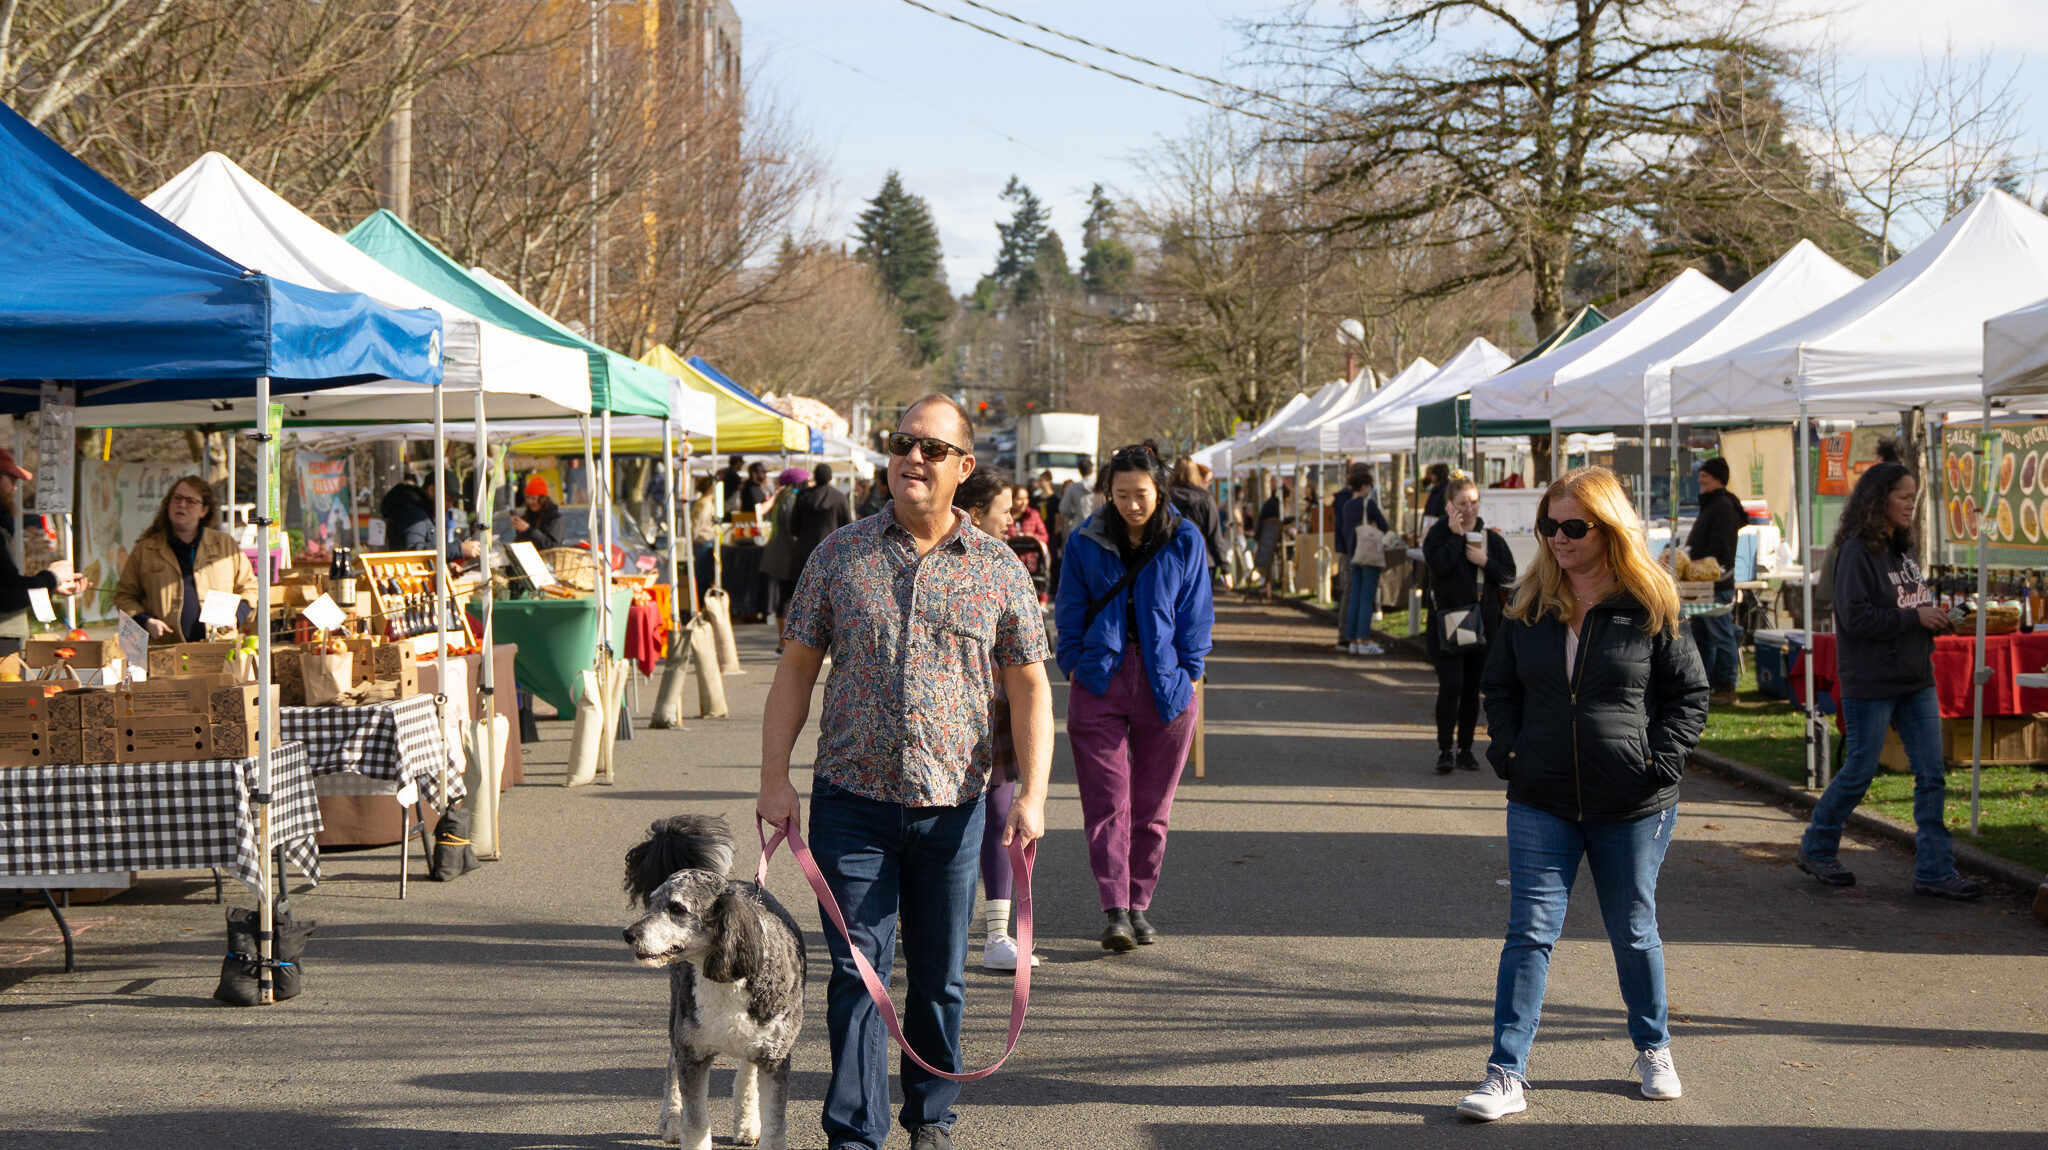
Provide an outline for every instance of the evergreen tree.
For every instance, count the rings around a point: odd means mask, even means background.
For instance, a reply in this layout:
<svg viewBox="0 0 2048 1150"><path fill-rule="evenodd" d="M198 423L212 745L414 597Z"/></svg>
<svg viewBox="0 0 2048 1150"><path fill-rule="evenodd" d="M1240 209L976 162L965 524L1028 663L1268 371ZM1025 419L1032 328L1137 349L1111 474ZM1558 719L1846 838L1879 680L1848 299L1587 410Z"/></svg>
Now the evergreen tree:
<svg viewBox="0 0 2048 1150"><path fill-rule="evenodd" d="M1059 295L1071 291L1075 283L1075 277L1068 261L1063 242L1056 230L1048 229L1039 244L1033 260L1033 267L1040 291L1047 295Z"/></svg>
<svg viewBox="0 0 2048 1150"><path fill-rule="evenodd" d="M1010 221L996 224L1001 245L993 277L1011 289L1014 303L1026 303L1038 294L1039 286L1035 259L1047 228L1049 213L1035 194L1013 174L1002 193L1002 198L1014 205Z"/></svg>
<svg viewBox="0 0 2048 1150"><path fill-rule="evenodd" d="M1096 184L1089 195L1090 213L1085 222L1083 233L1084 249L1081 268L1082 285L1091 293L1118 295L1128 293L1135 268L1135 255L1122 239L1116 221L1116 208L1100 184Z"/></svg>
<svg viewBox="0 0 2048 1150"><path fill-rule="evenodd" d="M892 170L856 222L857 255L874 268L881 287L896 303L916 363L928 363L940 352L941 327L952 314L953 301L946 283L939 237L926 201L905 191L898 173Z"/></svg>

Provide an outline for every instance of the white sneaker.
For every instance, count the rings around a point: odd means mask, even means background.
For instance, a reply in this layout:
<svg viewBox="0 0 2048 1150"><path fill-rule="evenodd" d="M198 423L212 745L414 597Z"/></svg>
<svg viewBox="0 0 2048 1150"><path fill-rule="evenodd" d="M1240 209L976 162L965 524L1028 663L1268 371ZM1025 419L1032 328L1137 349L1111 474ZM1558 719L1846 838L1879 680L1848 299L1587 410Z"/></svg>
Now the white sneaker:
<svg viewBox="0 0 2048 1150"><path fill-rule="evenodd" d="M1000 971L1013 971L1017 968L1018 952L1016 941L1005 933L987 936L985 944L982 965L985 970ZM1042 964L1039 956L1032 954L1031 965L1035 968Z"/></svg>
<svg viewBox="0 0 2048 1150"><path fill-rule="evenodd" d="M1656 1100L1680 1099L1682 1090L1669 1047L1662 1049L1640 1051L1631 1070L1641 1077L1641 1093L1646 1098Z"/></svg>
<svg viewBox="0 0 2048 1150"><path fill-rule="evenodd" d="M1374 641L1367 641L1359 644L1358 653L1363 655L1378 656L1386 654L1384 649Z"/></svg>
<svg viewBox="0 0 2048 1150"><path fill-rule="evenodd" d="M1485 1079L1476 1090L1463 1098L1456 1109L1459 1115L1481 1121L1493 1121L1510 1114L1525 1111L1528 1107L1524 1092L1524 1083L1499 1065L1488 1063Z"/></svg>

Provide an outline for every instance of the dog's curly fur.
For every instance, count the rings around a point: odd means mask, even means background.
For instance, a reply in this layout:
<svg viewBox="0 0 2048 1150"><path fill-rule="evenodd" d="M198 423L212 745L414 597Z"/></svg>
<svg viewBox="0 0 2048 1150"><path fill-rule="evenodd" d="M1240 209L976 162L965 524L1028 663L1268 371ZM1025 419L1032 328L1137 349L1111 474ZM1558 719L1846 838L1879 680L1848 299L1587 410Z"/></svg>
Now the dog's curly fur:
<svg viewBox="0 0 2048 1150"><path fill-rule="evenodd" d="M626 852L623 886L630 899L647 912L623 932L640 965L669 968L671 979L670 1058L664 1106L657 1132L665 1141L710 1150L708 1089L712 1059L721 1054L735 1059L735 1143L786 1150L786 1112L791 1053L802 1022L805 957L801 932L789 912L761 886L728 878L735 848L724 818L685 814L654 822L646 839Z"/></svg>

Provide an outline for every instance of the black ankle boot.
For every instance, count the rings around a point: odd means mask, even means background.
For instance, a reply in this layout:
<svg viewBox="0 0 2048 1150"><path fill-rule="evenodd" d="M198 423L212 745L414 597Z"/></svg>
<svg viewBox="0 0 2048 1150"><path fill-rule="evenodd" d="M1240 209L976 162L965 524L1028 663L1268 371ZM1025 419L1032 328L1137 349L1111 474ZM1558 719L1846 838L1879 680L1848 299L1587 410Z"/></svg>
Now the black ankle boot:
<svg viewBox="0 0 2048 1150"><path fill-rule="evenodd" d="M1438 774L1449 774L1455 769L1453 753L1448 747L1440 750L1435 769Z"/></svg>
<svg viewBox="0 0 2048 1150"><path fill-rule="evenodd" d="M1159 938L1159 932L1148 920L1142 910L1132 909L1129 915L1135 941L1140 945L1151 945Z"/></svg>
<svg viewBox="0 0 2048 1150"><path fill-rule="evenodd" d="M1470 746L1464 746L1457 751L1456 764L1459 769L1470 771L1479 771L1479 765Z"/></svg>
<svg viewBox="0 0 2048 1150"><path fill-rule="evenodd" d="M1106 911L1107 924L1101 938L1102 948L1115 952L1126 952L1134 949L1137 944L1130 913L1126 908L1116 908Z"/></svg>

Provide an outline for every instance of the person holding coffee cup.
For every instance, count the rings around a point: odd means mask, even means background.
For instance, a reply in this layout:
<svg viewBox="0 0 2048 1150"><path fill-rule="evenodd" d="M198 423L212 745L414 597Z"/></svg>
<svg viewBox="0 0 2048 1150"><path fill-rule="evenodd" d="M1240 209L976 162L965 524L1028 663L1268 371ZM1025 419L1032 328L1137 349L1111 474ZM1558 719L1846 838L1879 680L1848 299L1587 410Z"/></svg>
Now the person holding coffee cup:
<svg viewBox="0 0 2048 1150"><path fill-rule="evenodd" d="M1446 775L1455 769L1479 770L1472 748L1479 707L1480 678L1500 620L1505 592L1516 576L1515 560L1505 540L1496 532L1487 530L1478 513L1479 489L1470 475L1454 474L1443 486L1445 512L1425 536L1423 550L1430 577L1426 642L1439 681L1436 709L1438 744L1437 773Z"/></svg>

